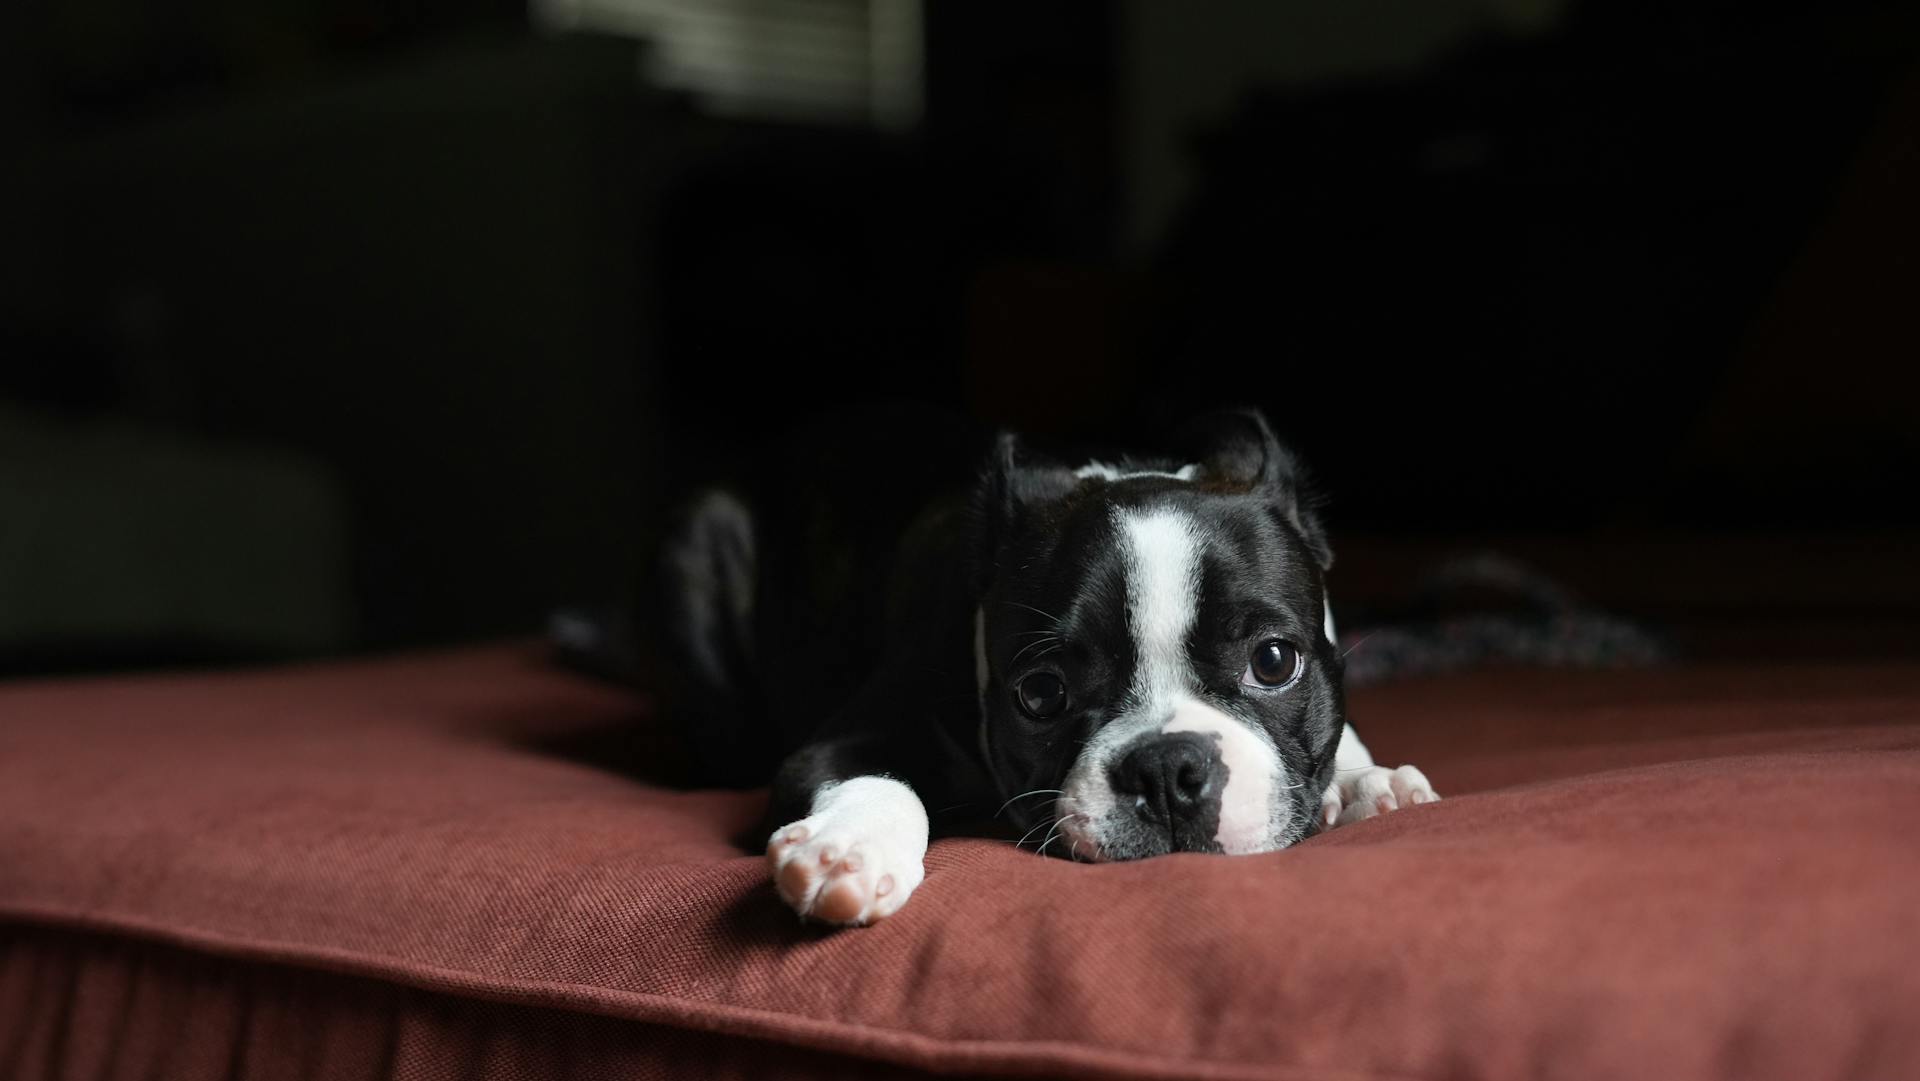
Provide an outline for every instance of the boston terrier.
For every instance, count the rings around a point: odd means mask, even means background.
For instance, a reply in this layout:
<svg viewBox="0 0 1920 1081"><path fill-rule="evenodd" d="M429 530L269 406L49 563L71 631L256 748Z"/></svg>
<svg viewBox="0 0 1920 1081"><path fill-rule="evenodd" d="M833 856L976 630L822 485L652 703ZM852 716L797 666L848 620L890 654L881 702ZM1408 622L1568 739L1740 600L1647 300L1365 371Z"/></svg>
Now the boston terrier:
<svg viewBox="0 0 1920 1081"><path fill-rule="evenodd" d="M665 546L665 644L683 696L698 703L692 741L731 761L791 746L774 773L766 858L779 897L805 919L860 926L896 915L922 884L930 831L984 819L1006 820L1031 848L1081 861L1133 860L1174 852L1253 854L1285 848L1315 832L1439 798L1416 767L1377 767L1345 716L1341 666L1324 579L1333 557L1299 465L1257 412L1207 417L1159 455L1079 459L1044 456L1010 434L998 437L970 497L936 504L888 537L839 546L822 520L804 513L778 529L735 496L711 491L695 502ZM742 720L752 712L772 713L770 732ZM863 586L879 599L865 607L848 599ZM830 572L792 572L815 555Z"/></svg>

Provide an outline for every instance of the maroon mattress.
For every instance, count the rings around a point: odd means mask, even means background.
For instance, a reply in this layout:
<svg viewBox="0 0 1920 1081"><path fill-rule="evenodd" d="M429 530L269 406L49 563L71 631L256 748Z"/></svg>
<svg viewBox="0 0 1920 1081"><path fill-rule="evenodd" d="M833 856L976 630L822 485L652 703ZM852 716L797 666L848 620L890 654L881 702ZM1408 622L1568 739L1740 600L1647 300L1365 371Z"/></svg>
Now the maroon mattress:
<svg viewBox="0 0 1920 1081"><path fill-rule="evenodd" d="M645 704L546 668L533 650L513 646L267 672L16 684L0 689L0 1078L582 1078L662 1076L1053 1075L1125 1078L1898 1078L1920 1074L1920 664L1714 666L1612 673L1493 673L1409 682L1355 694L1351 711L1379 758L1418 762L1447 797L1259 857L1176 856L1126 865L1078 866L980 839L936 842L924 885L903 913L872 929L828 933L800 926L772 894L758 854L735 846L762 809L758 794L669 791L604 754L645 728Z"/></svg>

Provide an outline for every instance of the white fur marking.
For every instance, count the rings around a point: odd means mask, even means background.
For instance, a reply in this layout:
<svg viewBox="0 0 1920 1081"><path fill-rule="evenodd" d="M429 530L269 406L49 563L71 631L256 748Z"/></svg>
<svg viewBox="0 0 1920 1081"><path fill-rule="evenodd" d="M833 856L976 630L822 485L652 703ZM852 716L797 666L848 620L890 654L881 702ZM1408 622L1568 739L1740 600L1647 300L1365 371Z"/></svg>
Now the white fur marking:
<svg viewBox="0 0 1920 1081"><path fill-rule="evenodd" d="M929 834L928 815L919 797L904 783L885 776L863 776L822 786L815 794L809 816L773 832L766 853L775 884L783 899L802 916L845 925L864 925L895 913L922 881Z"/></svg>
<svg viewBox="0 0 1920 1081"><path fill-rule="evenodd" d="M1387 810L1396 810L1419 803L1439 801L1440 797L1421 771L1410 765L1393 768L1377 765L1352 725L1347 724L1336 747L1334 779L1322 796L1320 815L1322 828L1351 824L1382 812L1381 801L1384 796Z"/></svg>
<svg viewBox="0 0 1920 1081"><path fill-rule="evenodd" d="M1115 513L1126 545L1128 612L1136 653L1133 693L1133 708L1163 714L1172 711L1174 696L1186 693L1193 680L1184 647L1198 606L1199 572L1197 546L1191 520L1177 511L1162 509L1141 514Z"/></svg>
<svg viewBox="0 0 1920 1081"><path fill-rule="evenodd" d="M1335 755L1335 770L1343 772L1366 768L1374 765L1374 761L1368 750L1360 740L1354 727L1349 722L1344 727Z"/></svg>
<svg viewBox="0 0 1920 1081"><path fill-rule="evenodd" d="M1192 481L1200 468L1194 464L1188 464L1175 471L1143 470L1125 470L1113 464L1095 460L1091 461L1075 470L1074 476L1079 479L1097 479L1111 483L1138 477L1155 477L1185 481Z"/></svg>

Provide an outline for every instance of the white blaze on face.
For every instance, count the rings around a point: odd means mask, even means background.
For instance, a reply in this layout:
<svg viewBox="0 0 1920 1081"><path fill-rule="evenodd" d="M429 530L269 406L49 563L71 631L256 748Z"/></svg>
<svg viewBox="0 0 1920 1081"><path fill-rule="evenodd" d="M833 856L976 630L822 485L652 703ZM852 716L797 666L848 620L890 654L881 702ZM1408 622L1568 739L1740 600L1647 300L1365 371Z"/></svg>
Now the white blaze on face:
<svg viewBox="0 0 1920 1081"><path fill-rule="evenodd" d="M1117 523L1126 552L1128 615L1136 656L1132 693L1135 709L1171 708L1175 698L1185 693L1192 680L1185 644L1197 611L1200 574L1198 544L1190 518L1168 508L1142 514L1117 512Z"/></svg>
<svg viewBox="0 0 1920 1081"><path fill-rule="evenodd" d="M1221 796L1217 842L1230 854L1272 849L1289 813L1283 801L1276 800L1280 758L1263 734L1200 700L1194 693L1196 681L1186 649L1200 601L1200 540L1192 520L1175 508L1115 511L1115 527L1124 550L1129 629L1134 644L1135 668L1123 714L1101 728L1082 751L1065 784L1062 815L1080 815L1062 827L1077 850L1084 844L1098 854L1112 816L1131 816L1132 808L1118 804L1108 778L1109 768L1124 749L1142 737L1194 731L1214 738L1229 775Z"/></svg>

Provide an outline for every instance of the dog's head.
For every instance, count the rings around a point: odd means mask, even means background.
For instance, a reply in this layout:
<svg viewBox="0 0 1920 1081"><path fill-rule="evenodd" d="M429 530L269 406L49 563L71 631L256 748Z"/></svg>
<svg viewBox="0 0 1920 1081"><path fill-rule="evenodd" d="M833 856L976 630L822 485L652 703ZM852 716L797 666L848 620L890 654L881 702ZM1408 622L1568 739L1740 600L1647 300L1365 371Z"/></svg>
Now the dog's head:
<svg viewBox="0 0 1920 1081"><path fill-rule="evenodd" d="M1178 458L1077 464L1039 459L1003 435L978 496L982 575L974 631L983 754L1018 826L1050 837L1078 859L1121 861L1179 851L1246 853L1279 849L1304 837L1315 817L1345 720L1339 656L1328 637L1323 575L1332 559L1295 462L1258 414L1234 412L1198 424Z"/></svg>

